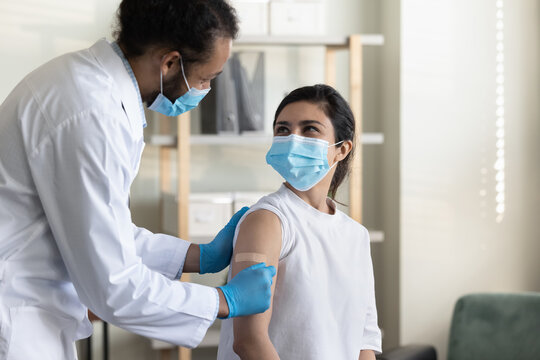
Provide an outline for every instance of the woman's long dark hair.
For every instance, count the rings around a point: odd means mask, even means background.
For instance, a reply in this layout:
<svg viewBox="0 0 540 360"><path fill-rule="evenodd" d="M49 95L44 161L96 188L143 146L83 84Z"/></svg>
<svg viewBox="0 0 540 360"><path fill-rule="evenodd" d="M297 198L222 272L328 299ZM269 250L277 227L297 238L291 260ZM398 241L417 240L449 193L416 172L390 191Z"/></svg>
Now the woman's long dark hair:
<svg viewBox="0 0 540 360"><path fill-rule="evenodd" d="M339 187L349 172L351 160L354 155L355 133L355 120L351 109L346 101L335 89L330 86L321 84L311 86L307 86L296 89L287 95L282 101L278 107L275 114L273 126L275 127L276 120L283 109L288 105L295 102L304 101L318 105L325 114L331 121L334 128L335 136L335 143L350 140L353 142L353 147L347 156L338 163L329 190L329 197L334 198Z"/></svg>

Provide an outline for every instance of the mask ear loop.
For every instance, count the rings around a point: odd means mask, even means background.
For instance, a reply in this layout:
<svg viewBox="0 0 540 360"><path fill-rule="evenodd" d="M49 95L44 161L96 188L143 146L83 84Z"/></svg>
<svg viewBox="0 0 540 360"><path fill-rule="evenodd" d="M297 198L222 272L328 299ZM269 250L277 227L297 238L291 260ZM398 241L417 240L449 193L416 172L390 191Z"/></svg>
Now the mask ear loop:
<svg viewBox="0 0 540 360"><path fill-rule="evenodd" d="M188 90L190 89L189 85L185 76L183 64L182 58L180 58L181 64L181 68L183 76L184 79ZM162 69L160 66L160 90L163 95L163 76ZM164 56L162 59L163 60Z"/></svg>
<svg viewBox="0 0 540 360"><path fill-rule="evenodd" d="M162 67L160 64L160 93L163 94L163 78ZM161 62L165 57L165 55L163 56Z"/></svg>
<svg viewBox="0 0 540 360"><path fill-rule="evenodd" d="M334 144L327 146L329 147L337 145L342 143L346 140L341 140L343 141L340 141ZM330 170L340 162L339 159L337 162L336 160L332 166L331 166L329 170Z"/></svg>
<svg viewBox="0 0 540 360"><path fill-rule="evenodd" d="M337 145L342 143L346 140L341 140L343 141L340 141L331 145L327 146L329 147Z"/></svg>
<svg viewBox="0 0 540 360"><path fill-rule="evenodd" d="M181 64L181 68L183 76L184 79L188 90L189 92L190 88L190 87L187 81L187 79L185 75L183 64L182 58L180 58Z"/></svg>
<svg viewBox="0 0 540 360"><path fill-rule="evenodd" d="M160 93L163 94L163 81L162 77L163 78L162 70L160 67Z"/></svg>

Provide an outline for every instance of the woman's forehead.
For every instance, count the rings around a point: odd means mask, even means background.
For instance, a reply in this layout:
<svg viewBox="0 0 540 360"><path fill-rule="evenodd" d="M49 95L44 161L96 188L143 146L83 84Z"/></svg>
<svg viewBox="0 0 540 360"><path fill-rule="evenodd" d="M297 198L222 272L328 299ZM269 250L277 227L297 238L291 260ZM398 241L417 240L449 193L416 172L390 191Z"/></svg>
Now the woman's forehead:
<svg viewBox="0 0 540 360"><path fill-rule="evenodd" d="M298 122L308 120L313 120L318 121L322 123L330 123L330 120L327 116L322 109L319 104L317 104L305 101L299 101L297 102L291 103L285 106L278 116L276 123L280 121L294 122Z"/></svg>

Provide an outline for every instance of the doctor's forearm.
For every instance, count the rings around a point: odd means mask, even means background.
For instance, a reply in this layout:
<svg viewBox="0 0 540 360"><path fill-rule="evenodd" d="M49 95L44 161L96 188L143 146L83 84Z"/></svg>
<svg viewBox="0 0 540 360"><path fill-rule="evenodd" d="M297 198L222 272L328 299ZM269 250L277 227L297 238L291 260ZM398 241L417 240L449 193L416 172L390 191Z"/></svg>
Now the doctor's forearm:
<svg viewBox="0 0 540 360"><path fill-rule="evenodd" d="M217 313L218 318L225 318L229 316L229 311L230 311L225 297L222 290L219 288L217 288L219 300L218 311L218 315Z"/></svg>
<svg viewBox="0 0 540 360"><path fill-rule="evenodd" d="M183 272L188 273L199 273L200 271L200 250L199 245L194 244L190 244L190 245L187 252L185 261L184 263Z"/></svg>
<svg viewBox="0 0 540 360"><path fill-rule="evenodd" d="M190 244L187 252L185 261L183 269L183 272L194 272L199 273L200 269L200 249L198 245L194 244ZM217 288L219 300L217 317L224 318L229 315L229 308L227 302L221 289Z"/></svg>

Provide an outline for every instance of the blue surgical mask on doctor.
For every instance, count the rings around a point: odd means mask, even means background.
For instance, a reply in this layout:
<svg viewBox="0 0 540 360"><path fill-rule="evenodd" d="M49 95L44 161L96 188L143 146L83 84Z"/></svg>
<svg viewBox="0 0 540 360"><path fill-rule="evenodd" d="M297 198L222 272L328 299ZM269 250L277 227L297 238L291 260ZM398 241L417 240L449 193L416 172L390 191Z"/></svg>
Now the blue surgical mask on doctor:
<svg viewBox="0 0 540 360"><path fill-rule="evenodd" d="M321 139L304 137L293 134L287 136L275 136L271 147L266 156L267 163L273 167L291 186L300 191L307 191L320 182L338 162L329 167L327 155L329 147L342 143L343 141L330 145L327 141Z"/></svg>
<svg viewBox="0 0 540 360"><path fill-rule="evenodd" d="M176 100L174 105L169 99L163 95L163 74L160 69L160 93L149 107L149 109L158 112L167 116L177 116L196 107L203 98L207 95L211 88L201 90L194 87L189 86L184 70L182 58L180 60L182 75L186 84L188 91Z"/></svg>

